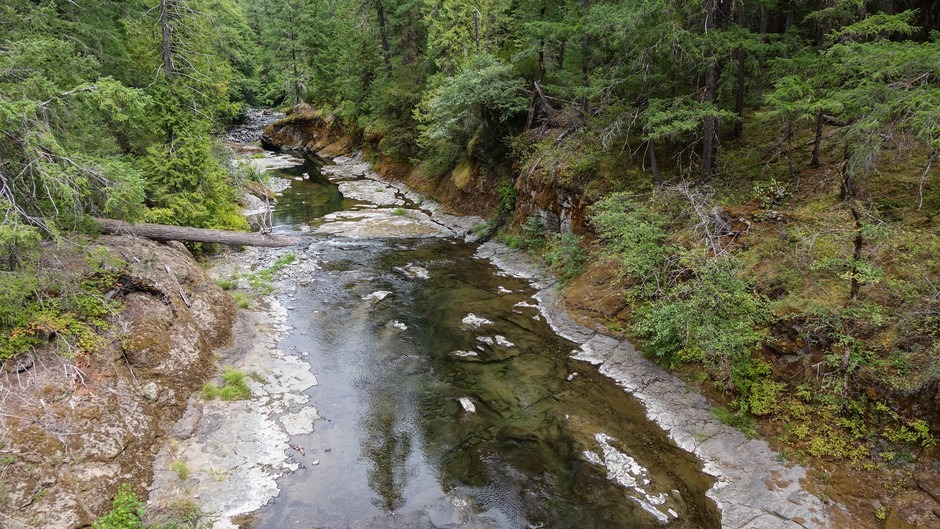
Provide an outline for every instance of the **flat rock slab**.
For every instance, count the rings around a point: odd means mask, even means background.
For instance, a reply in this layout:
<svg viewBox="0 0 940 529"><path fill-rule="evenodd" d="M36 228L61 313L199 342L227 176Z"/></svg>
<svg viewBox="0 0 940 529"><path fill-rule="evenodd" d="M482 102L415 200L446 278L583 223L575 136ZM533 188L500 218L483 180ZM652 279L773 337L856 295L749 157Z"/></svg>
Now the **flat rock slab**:
<svg viewBox="0 0 940 529"><path fill-rule="evenodd" d="M308 363L299 357L287 354L277 348L277 343L290 329L285 325L287 310L274 299L268 297L266 309L241 313L238 340L232 351L223 356L221 364L233 364L237 369L250 375L247 381L252 395L248 401L203 401L197 394L191 398L189 407L176 432L180 437L169 442L157 457L150 502L158 506L171 504L175 498L191 495L198 500L203 511L217 515L213 527L217 529L236 529L232 517L257 510L279 493L277 478L300 467L288 456L291 436L311 433L319 417L316 409L308 404L309 397L302 393L318 383ZM185 480L178 470L181 466L189 470Z"/></svg>
<svg viewBox="0 0 940 529"><path fill-rule="evenodd" d="M261 158L254 158L248 159L246 163L250 164L253 168L260 172L279 169L283 169L295 167L305 163L304 159L289 154L281 153L264 152L265 157Z"/></svg>
<svg viewBox="0 0 940 529"><path fill-rule="evenodd" d="M345 199L350 199L369 203L380 208L388 208L403 207L409 204L402 195L398 194L396 189L389 186L385 183L367 179L361 179L357 180L337 181L338 189Z"/></svg>
<svg viewBox="0 0 940 529"><path fill-rule="evenodd" d="M378 210L347 211L337 212L323 217L323 223L313 231L317 234L359 239L390 238L426 238L454 235L451 230L431 220L429 215L413 210L406 210L397 215L397 210L377 209Z"/></svg>

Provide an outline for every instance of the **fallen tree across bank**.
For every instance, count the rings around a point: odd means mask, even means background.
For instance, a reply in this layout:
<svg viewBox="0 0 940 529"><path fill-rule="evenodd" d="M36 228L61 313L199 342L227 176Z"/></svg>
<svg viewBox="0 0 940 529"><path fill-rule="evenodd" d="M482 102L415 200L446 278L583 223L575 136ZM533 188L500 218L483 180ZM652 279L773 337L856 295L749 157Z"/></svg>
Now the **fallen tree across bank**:
<svg viewBox="0 0 940 529"><path fill-rule="evenodd" d="M212 243L235 246L285 247L299 244L300 240L295 237L274 235L252 232L229 231L148 223L130 223L113 219L101 218L94 218L100 226L102 234L121 234L137 236L159 241L179 241Z"/></svg>

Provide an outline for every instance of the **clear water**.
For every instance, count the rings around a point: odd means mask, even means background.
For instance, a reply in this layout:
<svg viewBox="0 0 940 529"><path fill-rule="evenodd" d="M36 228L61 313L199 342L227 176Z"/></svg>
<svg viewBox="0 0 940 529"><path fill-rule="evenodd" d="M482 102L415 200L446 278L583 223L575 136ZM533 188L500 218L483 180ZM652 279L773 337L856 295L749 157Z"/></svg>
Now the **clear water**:
<svg viewBox="0 0 940 529"><path fill-rule="evenodd" d="M592 366L568 358L575 345L555 335L534 309L518 303L532 303L533 288L523 280L504 276L488 262L474 258L475 245L449 239L399 240L354 240L311 237L310 243L325 265L304 287L297 286L288 322L294 329L281 345L283 349L305 351L320 384L308 391L321 416L313 433L292 440L305 449L302 468L280 479L281 494L254 517L253 528L421 528L444 527L521 529L531 527L558 528L718 528L716 508L703 494L711 484L694 458L671 445L661 430L646 420L641 406ZM326 179L318 176L295 184L281 196L274 219L281 231L295 231L330 212L352 207ZM602 433L614 439L608 443L645 469L646 490L666 498L675 515L666 525L641 507L636 493L610 479L606 468L584 454L587 450L603 456L597 435ZM470 313L492 322L473 329L463 321ZM379 290L392 293L382 300L365 299ZM467 412L460 398L473 405L474 413Z"/></svg>

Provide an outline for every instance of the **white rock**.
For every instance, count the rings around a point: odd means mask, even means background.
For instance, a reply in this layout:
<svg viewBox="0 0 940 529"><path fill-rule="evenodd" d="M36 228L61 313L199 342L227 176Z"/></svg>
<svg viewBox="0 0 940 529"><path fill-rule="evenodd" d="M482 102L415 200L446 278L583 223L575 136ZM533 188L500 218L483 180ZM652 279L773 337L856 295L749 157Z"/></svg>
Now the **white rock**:
<svg viewBox="0 0 940 529"><path fill-rule="evenodd" d="M393 293L389 291L377 291L363 298L363 300L373 300L377 302L383 300Z"/></svg>
<svg viewBox="0 0 940 529"><path fill-rule="evenodd" d="M515 347L515 344L511 342L504 337L500 335L495 335L495 341L497 345L508 348Z"/></svg>
<svg viewBox="0 0 940 529"><path fill-rule="evenodd" d="M462 407L466 413L475 413L475 406L469 398L465 397L460 397L458 400Z"/></svg>
<svg viewBox="0 0 940 529"><path fill-rule="evenodd" d="M485 318L477 316L472 313L470 313L462 319L462 324L469 327L474 329L478 328L483 325L492 325L493 322Z"/></svg>

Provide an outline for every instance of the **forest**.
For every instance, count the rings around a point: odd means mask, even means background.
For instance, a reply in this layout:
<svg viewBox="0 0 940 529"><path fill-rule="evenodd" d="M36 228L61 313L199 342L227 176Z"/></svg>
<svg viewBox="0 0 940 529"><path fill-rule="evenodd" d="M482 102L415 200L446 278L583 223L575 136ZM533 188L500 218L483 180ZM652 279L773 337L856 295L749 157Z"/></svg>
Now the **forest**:
<svg viewBox="0 0 940 529"><path fill-rule="evenodd" d="M542 257L572 290L603 282L623 303L593 314L611 333L631 337L650 355L725 403L716 413L748 433L774 440L786 458L840 461L900 484L910 477L915 459L936 447L940 428L940 55L940 4L930 0L362 0L6 0L0 7L0 201L5 216L0 232L0 361L45 342L50 328L89 348L109 309L95 281L59 285L38 260L42 244L67 244L74 233L95 233L93 217L215 228L248 229L239 213L236 190L247 177L233 170L218 135L253 107L307 108L381 157L408 164L426 181L439 182L468 167L493 197L488 230L506 243ZM563 230L536 213L520 189L562 189L580 198L586 218Z"/></svg>

